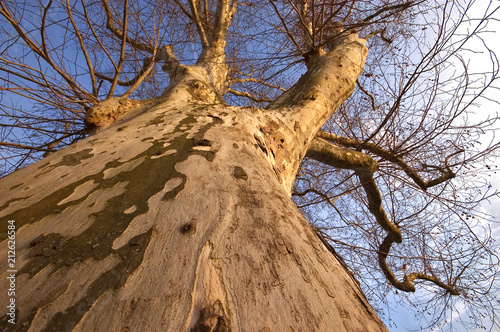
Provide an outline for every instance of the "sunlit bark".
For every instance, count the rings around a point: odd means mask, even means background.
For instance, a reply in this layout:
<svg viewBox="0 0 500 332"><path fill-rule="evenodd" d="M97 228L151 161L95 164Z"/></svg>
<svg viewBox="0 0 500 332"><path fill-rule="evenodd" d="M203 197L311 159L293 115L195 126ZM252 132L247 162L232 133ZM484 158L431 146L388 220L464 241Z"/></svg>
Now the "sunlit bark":
<svg viewBox="0 0 500 332"><path fill-rule="evenodd" d="M301 92L299 97L282 96L271 111L227 106L218 99L216 76L202 66L176 68L177 77L162 97L145 102L111 98L89 111L86 119L98 130L96 134L0 180L2 223L15 219L17 230L16 288L17 329L86 331L90 330L249 331L315 330L322 331L382 331L386 330L367 302L356 283L326 247L292 202L289 195L298 165L315 133L334 110L352 91L366 55L366 48L354 35L349 42L321 58L293 89ZM326 72L332 74L332 79L320 81L316 76ZM9 326L2 306L2 326ZM6 249L5 236L0 250ZM6 281L4 269L2 283Z"/></svg>

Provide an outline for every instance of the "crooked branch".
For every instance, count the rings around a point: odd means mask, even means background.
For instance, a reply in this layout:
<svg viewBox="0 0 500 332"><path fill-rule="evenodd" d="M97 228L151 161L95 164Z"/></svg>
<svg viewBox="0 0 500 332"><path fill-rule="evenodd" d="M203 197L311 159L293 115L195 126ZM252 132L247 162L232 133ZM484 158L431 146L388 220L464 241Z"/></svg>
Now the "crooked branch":
<svg viewBox="0 0 500 332"><path fill-rule="evenodd" d="M434 166L442 175L436 178L426 181L414 170L406 163L402 157L395 153L382 148L376 144L368 142L364 142L353 139L346 138L333 134L321 131L316 135L319 137L342 146L352 148L360 148L370 152L386 160L394 163L400 167L414 182L417 185L424 191L431 187L442 183L456 177L456 175L449 166L449 159L458 154L463 152L463 150L459 150L450 155L445 158L445 167Z"/></svg>
<svg viewBox="0 0 500 332"><path fill-rule="evenodd" d="M414 281L418 279L430 281L453 295L461 294L454 287L443 282L438 277L416 272L405 276L403 281L398 280L387 263L387 258L393 243L401 243L403 239L402 234L398 226L391 221L384 210L382 203L382 196L373 176L378 167L377 163L368 155L362 152L340 147L326 141L320 138L316 137L311 144L308 151L307 156L334 167L354 170L359 179L368 199L368 208L371 214L375 217L376 221L387 233L387 235L379 247L378 256L379 266L389 282L397 289L407 292L415 292Z"/></svg>

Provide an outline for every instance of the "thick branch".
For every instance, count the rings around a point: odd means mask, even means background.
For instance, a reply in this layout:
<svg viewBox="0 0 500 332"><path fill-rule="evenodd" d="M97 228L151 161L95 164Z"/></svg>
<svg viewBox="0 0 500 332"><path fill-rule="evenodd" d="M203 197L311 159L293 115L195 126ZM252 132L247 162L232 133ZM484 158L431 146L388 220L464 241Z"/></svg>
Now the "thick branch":
<svg viewBox="0 0 500 332"><path fill-rule="evenodd" d="M388 233L384 240L380 246L378 255L379 265L387 279L393 286L402 291L411 292L415 291L414 281L418 279L426 280L430 281L454 295L460 294L454 287L446 284L439 280L439 278L421 273L412 273L404 277L403 283L397 279L387 263L386 259L393 243L401 243L403 239L399 227L390 220L385 211L382 204L382 196L374 179L373 175L377 168L377 163L368 155L361 152L336 146L320 138L316 137L311 144L307 156L334 167L354 170L359 179L368 199L368 209L375 218L378 224Z"/></svg>
<svg viewBox="0 0 500 332"><path fill-rule="evenodd" d="M390 234L389 235L394 242L401 243L402 241L402 235L400 231L398 226L393 223L392 222L387 215L382 205L382 196L377 186L373 177L373 172L366 170L355 170L356 175L357 175L364 190L367 196L368 202L368 209L376 219L377 223L386 231Z"/></svg>
<svg viewBox="0 0 500 332"><path fill-rule="evenodd" d="M321 108L327 111L329 118L338 105L353 92L356 81L363 68L367 52L365 45L365 40L360 38L355 34L345 35L336 45L336 48L327 53L320 52L316 52L309 61L308 70L295 85L282 95L273 103L268 108L273 109L300 104Z"/></svg>
<svg viewBox="0 0 500 332"><path fill-rule="evenodd" d="M405 276L403 282L399 281L394 274L388 265L386 260L392 245L395 242L392 236L389 233L379 247L378 257L379 261L379 265L389 282L396 288L403 291L408 292L415 292L414 281L418 279L430 281L440 287L444 289L452 295L460 295L460 292L452 286L442 282L438 278L434 276L430 276L422 273L415 272Z"/></svg>
<svg viewBox="0 0 500 332"><path fill-rule="evenodd" d="M378 168L378 164L374 161L372 157L364 153L340 147L330 143L323 139L316 137L311 143L308 149L306 156L312 158L330 166L343 169L362 170L369 170L374 173Z"/></svg>
<svg viewBox="0 0 500 332"><path fill-rule="evenodd" d="M392 162L398 165L422 190L426 190L431 187L442 183L455 177L456 175L448 166L448 160L453 156L460 153L464 150L460 150L448 156L445 161L445 168L439 167L434 167L442 173L442 175L434 179L426 181L399 156L395 153L382 148L376 144L367 142L363 142L352 139L345 138L337 135L321 131L322 132L318 132L317 136L340 145L353 148L360 148L370 152L384 159Z"/></svg>
<svg viewBox="0 0 500 332"><path fill-rule="evenodd" d="M299 18L301 25L302 30L308 51L314 48L314 34L312 22L308 16L308 6L307 1L300 1L300 9L292 3L290 4L294 10Z"/></svg>
<svg viewBox="0 0 500 332"><path fill-rule="evenodd" d="M237 7L237 0L219 0L217 3L217 7L215 15L215 22L210 37L208 46L204 47L197 62L197 64L205 68L208 72L212 84L218 94L223 95L226 91L228 86L227 81L227 77L228 71L226 61L225 49L226 41L226 35ZM205 45L203 41L201 45Z"/></svg>

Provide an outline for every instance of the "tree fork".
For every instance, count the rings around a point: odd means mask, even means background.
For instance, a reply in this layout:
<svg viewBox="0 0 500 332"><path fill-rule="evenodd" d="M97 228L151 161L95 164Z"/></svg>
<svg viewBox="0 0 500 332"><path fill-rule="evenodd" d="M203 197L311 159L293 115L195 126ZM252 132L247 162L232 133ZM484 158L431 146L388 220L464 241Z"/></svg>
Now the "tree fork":
<svg viewBox="0 0 500 332"><path fill-rule="evenodd" d="M163 95L154 100L139 104L127 99L107 100L86 116L96 115L96 126L103 128L110 124L99 120L109 109L115 123L92 136L0 180L2 223L12 220L16 223L17 274L16 279L17 329L48 330L153 330L190 331L208 330L258 331L265 330L386 331L357 286L335 257L327 249L290 199L290 192L299 163L316 131L351 92L363 65L366 47L352 36L347 44L320 59L292 90L300 92L301 100L287 103L287 92L268 110L226 106L220 98L213 78L203 66L179 66L175 80ZM333 76L318 75L326 71Z"/></svg>

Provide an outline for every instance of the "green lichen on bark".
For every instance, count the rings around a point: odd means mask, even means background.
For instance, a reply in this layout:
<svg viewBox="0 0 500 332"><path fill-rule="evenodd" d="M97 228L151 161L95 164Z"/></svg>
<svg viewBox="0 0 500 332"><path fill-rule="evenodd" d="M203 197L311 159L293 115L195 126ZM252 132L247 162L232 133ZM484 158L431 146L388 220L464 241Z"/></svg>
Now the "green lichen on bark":
<svg viewBox="0 0 500 332"><path fill-rule="evenodd" d="M166 183L172 178L181 178L183 182L163 195L164 200L174 199L184 187L186 176L175 169L175 165L185 160L191 155L209 152L215 156L215 151L196 151L192 149L196 142L188 136L196 123L196 110L178 123L173 131L152 142L148 148L124 163L118 159L107 163L99 173L86 176L54 192L50 193L43 199L1 218L1 224L14 219L18 228L28 224L33 224L49 216L63 213L71 207L87 208L81 205L89 196L100 190L112 188L126 182L123 193L108 199L101 210L84 217L93 219L91 225L79 235L65 238L61 234L53 233L45 234L32 242L31 259L17 274L28 273L31 277L51 264L51 274L89 259L102 260L112 255L121 259L117 266L101 275L88 289L86 297L68 309L55 315L48 325L47 329L58 327L65 331L75 326L96 299L100 297L105 291L120 288L131 274L141 263L152 233L152 228L130 240L128 244L118 249L112 249L114 241L121 236L135 217L149 212L148 200L154 195L163 190ZM71 154L56 165L48 165L40 171L49 176L47 168L51 170L64 165L78 165L80 160L92 157L91 149L86 149ZM88 181L98 184L80 198L61 204L59 203L71 195L77 187ZM109 178L104 177L106 171L138 160L143 160L132 169L122 171ZM196 137L202 137L209 128L223 121L212 116L212 122L199 126ZM34 316L31 312L17 327L21 330L28 327ZM123 213L129 206L137 206L132 213ZM157 117L154 124L162 125L161 118ZM176 154L166 154L166 150L176 150ZM1 234L1 240L5 240L5 235ZM36 308L41 306L37 303Z"/></svg>
<svg viewBox="0 0 500 332"><path fill-rule="evenodd" d="M119 289L124 286L128 278L137 268L142 262L145 250L151 238L152 232L152 228L150 230L131 239L127 245L115 251L115 254L119 255L121 259L120 263L112 269L104 273L91 284L87 291L85 299L77 302L77 303L63 312L59 312L53 316L43 331L49 332L52 331L64 331L73 329L83 316L84 313L88 311L94 302L100 296L107 290Z"/></svg>

